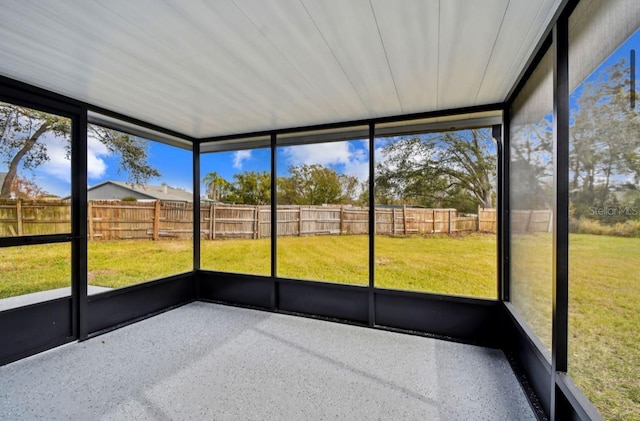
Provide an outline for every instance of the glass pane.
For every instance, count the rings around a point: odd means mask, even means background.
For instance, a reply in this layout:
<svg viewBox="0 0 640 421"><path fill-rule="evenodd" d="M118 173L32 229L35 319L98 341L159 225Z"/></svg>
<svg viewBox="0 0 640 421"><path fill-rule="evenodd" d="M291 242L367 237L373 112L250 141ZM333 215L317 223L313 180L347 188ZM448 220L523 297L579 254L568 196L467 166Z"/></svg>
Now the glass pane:
<svg viewBox="0 0 640 421"><path fill-rule="evenodd" d="M375 178L376 228L375 251L375 283L377 287L466 296L497 298L495 185L496 176L497 151L491 135L491 128L478 129L379 137L375 141L376 171Z"/></svg>
<svg viewBox="0 0 640 421"><path fill-rule="evenodd" d="M281 147L277 148L278 173L277 186L278 213L277 218L277 273L279 277L368 285L368 210L366 206L368 199L368 139L361 139Z"/></svg>
<svg viewBox="0 0 640 421"><path fill-rule="evenodd" d="M271 267L271 210L270 206L271 200L271 157L270 149L261 149L231 151L201 154L201 171L200 178L203 197L201 204L201 269L270 276Z"/></svg>
<svg viewBox="0 0 640 421"><path fill-rule="evenodd" d="M569 373L606 419L640 419L640 350L638 346L640 306L640 218L640 117L639 91L635 87L635 104L631 81L639 75L631 71L632 51L640 51L640 32L637 21L628 25L621 24L631 18L627 11L638 6L635 1L610 2L596 0L585 4L579 3L570 20L570 68L572 92L570 98L570 183L569 364ZM607 7L607 16L597 12ZM629 28L636 29L629 38Z"/></svg>
<svg viewBox="0 0 640 421"><path fill-rule="evenodd" d="M70 296L71 274L71 248L70 243L55 243L51 244L10 247L0 248L0 311L61 297Z"/></svg>
<svg viewBox="0 0 640 421"><path fill-rule="evenodd" d="M69 233L71 229L70 218L71 167L69 158L71 119L11 104L0 102L0 237L7 237Z"/></svg>
<svg viewBox="0 0 640 421"><path fill-rule="evenodd" d="M550 358L552 321L552 263L553 241L552 235L553 193L553 90L552 45L514 102L511 112L510 157L511 243L511 302L542 341L546 356Z"/></svg>
<svg viewBox="0 0 640 421"><path fill-rule="evenodd" d="M90 125L88 135L88 215L88 278L90 294L108 289L126 286L192 270L193 242L192 151L182 149L97 126Z"/></svg>

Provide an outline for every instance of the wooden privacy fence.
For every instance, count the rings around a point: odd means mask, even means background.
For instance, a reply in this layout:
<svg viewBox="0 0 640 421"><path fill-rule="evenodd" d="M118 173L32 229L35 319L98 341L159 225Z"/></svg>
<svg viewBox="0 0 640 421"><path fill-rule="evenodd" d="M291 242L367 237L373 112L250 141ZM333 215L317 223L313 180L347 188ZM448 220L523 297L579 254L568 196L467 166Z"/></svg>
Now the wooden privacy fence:
<svg viewBox="0 0 640 421"><path fill-rule="evenodd" d="M0 236L7 237L29 235L39 235L61 233L69 233L71 230L71 215L70 202L66 201L7 200L0 200Z"/></svg>
<svg viewBox="0 0 640 421"><path fill-rule="evenodd" d="M146 202L97 201L88 201L88 236L90 240L139 239L149 239L157 240L161 238L191 238L193 234L193 207L192 203L162 201Z"/></svg>
<svg viewBox="0 0 640 421"><path fill-rule="evenodd" d="M511 231L513 234L517 234L541 232L552 232L553 218L552 210L546 209L541 210L511 210Z"/></svg>
<svg viewBox="0 0 640 421"><path fill-rule="evenodd" d="M378 207L376 211L376 233L383 235L401 235L447 233L471 231L496 232L496 209L479 209L478 216L458 216L456 209L433 209L402 207ZM369 208L346 206L287 206L278 206L277 231L279 236L350 235L365 234L369 233ZM271 236L271 206L254 206L215 204L201 206L201 236L208 239L231 238L267 238Z"/></svg>
<svg viewBox="0 0 640 421"><path fill-rule="evenodd" d="M156 201L152 202L129 202L105 200L88 202L88 236L90 240L192 238L193 203ZM455 209L432 209L405 207L377 207L376 212L376 233L384 235L423 235L437 233L472 232L496 232L496 209L478 209L478 215L460 216ZM347 235L367 234L369 230L369 208L347 206L278 206L278 236ZM252 206L202 203L200 212L201 236L205 239L240 238L256 239L271 237L271 206ZM64 233L70 232L70 201L5 201L0 203L0 236ZM538 222L528 224L536 229Z"/></svg>

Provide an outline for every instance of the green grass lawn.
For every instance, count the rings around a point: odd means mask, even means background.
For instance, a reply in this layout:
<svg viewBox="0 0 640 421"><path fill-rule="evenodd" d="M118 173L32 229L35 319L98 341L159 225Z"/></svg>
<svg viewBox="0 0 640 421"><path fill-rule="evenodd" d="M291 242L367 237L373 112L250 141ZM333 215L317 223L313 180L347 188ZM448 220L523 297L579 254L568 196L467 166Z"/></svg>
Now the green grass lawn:
<svg viewBox="0 0 640 421"><path fill-rule="evenodd" d="M569 373L601 412L606 420L640 420L640 239L582 234L571 234L570 242Z"/></svg>
<svg viewBox="0 0 640 421"><path fill-rule="evenodd" d="M496 241L494 235L466 235L457 237L439 236L407 238L377 236L375 251L376 262L375 273L377 287L490 298L497 298L496 275ZM313 237L288 237L278 238L278 276L297 279L318 280L368 286L368 236L317 236ZM237 240L202 241L202 268L214 270L266 275L270 273L270 244L268 239L247 241Z"/></svg>
<svg viewBox="0 0 640 421"><path fill-rule="evenodd" d="M582 234L570 234L569 373L607 420L640 420L640 272L640 239ZM550 234L535 234L515 237L512 242L512 285L511 296L513 304L525 318L547 347L551 347L552 306L552 238Z"/></svg>
<svg viewBox="0 0 640 421"><path fill-rule="evenodd" d="M552 262L553 240L551 234L541 233L518 235L513 236L511 248L511 286L510 297L513 304L529 323L546 348L548 357L550 358L551 341L552 297Z"/></svg>
<svg viewBox="0 0 640 421"><path fill-rule="evenodd" d="M49 244L0 248L0 299L20 295L71 286L71 247L69 243L61 243L59 244Z"/></svg>
<svg viewBox="0 0 640 421"><path fill-rule="evenodd" d="M191 240L171 241L119 240L120 241L90 242L88 248L88 281L90 285L115 288L130 285L179 273L191 271L193 267L192 244Z"/></svg>
<svg viewBox="0 0 640 421"><path fill-rule="evenodd" d="M640 239L575 234L570 237L570 374L607 419L640 419L640 286L638 271L640 264ZM469 235L457 237L437 236L409 238L376 237L376 283L378 287L496 298L495 236ZM89 284L116 288L191 270L191 241L123 241L91 242L89 248ZM365 285L368 281L368 240L366 236L278 238L278 276ZM514 238L512 298L516 307L546 344L550 344L551 310L551 237L545 233ZM70 244L65 244L0 248L0 298L68 286L70 282ZM202 267L206 269L267 275L270 270L270 248L268 239L202 241Z"/></svg>
<svg viewBox="0 0 640 421"><path fill-rule="evenodd" d="M408 290L497 299L497 272L496 236L492 235L472 234L473 235L451 236L439 235L411 238L387 237L377 237L375 251L376 270L376 287Z"/></svg>

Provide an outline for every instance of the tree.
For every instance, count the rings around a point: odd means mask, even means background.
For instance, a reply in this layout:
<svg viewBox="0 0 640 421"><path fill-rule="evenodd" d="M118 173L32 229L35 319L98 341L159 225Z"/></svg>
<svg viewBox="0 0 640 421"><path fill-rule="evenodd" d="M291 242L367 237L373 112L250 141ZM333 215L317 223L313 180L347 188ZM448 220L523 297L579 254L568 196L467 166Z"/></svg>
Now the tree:
<svg viewBox="0 0 640 421"><path fill-rule="evenodd" d="M408 204L435 207L453 206L460 210L473 211L478 205L489 208L493 206L492 200L496 175L496 154L489 129L475 129L461 131L430 134L403 137L384 146L382 152L385 159L377 165L376 186L376 202L387 204Z"/></svg>
<svg viewBox="0 0 640 421"><path fill-rule="evenodd" d="M622 215L618 212L598 214L592 210L596 207L602 209L635 206L637 196L635 186L630 179L640 182L640 142L637 137L640 132L640 118L637 111L629 105L630 67L625 58L603 69L598 69L594 75L580 85L574 93L570 135L570 186L573 209L575 218L589 217L597 219L605 223L623 222L629 216L638 216L633 214Z"/></svg>
<svg viewBox="0 0 640 421"><path fill-rule="evenodd" d="M269 172L265 171L259 172L247 171L233 175L234 181L230 187L230 192L226 195L226 200L237 204L256 205L265 205L270 204L271 198L271 177Z"/></svg>
<svg viewBox="0 0 640 421"><path fill-rule="evenodd" d="M44 197L49 196L49 193L41 187L35 183L35 181L24 178L18 176L14 179L14 183L10 186L10 192L15 194L16 198L25 199L36 199Z"/></svg>
<svg viewBox="0 0 640 421"><path fill-rule="evenodd" d="M339 174L338 178L341 185L341 198L340 203L345 204L360 204L360 201L363 189L363 186L359 179L355 176L346 174ZM365 187L368 189L368 186Z"/></svg>
<svg viewBox="0 0 640 421"><path fill-rule="evenodd" d="M209 173L203 178L202 182L206 185L207 189L207 197L212 200L221 202L222 201L226 201L229 194L231 190L231 183L230 183L216 172L215 171Z"/></svg>
<svg viewBox="0 0 640 421"><path fill-rule="evenodd" d="M20 165L27 169L34 169L50 159L44 139L49 134L48 140L64 142L68 159L70 155L70 136L71 130L70 119L24 107L4 103L0 103L0 153L8 167L7 174L0 190L0 198L9 198L11 193L11 186L17 178ZM88 135L93 136L105 145L110 152L120 156L120 169L125 170L132 184L142 184L150 178L160 176L160 173L147 162L147 140L94 125L88 125Z"/></svg>
<svg viewBox="0 0 640 421"><path fill-rule="evenodd" d="M538 120L524 122L516 120L516 124L512 124L512 134L510 138L511 152L511 202L514 208L522 210L551 209L553 205L553 137L552 118L551 114L540 116Z"/></svg>
<svg viewBox="0 0 640 421"><path fill-rule="evenodd" d="M349 185L350 181L341 177L336 171L318 164L307 165L307 163L299 166L291 166L289 169L290 177L278 177L278 203L290 205L308 205L339 204L344 202L343 187Z"/></svg>

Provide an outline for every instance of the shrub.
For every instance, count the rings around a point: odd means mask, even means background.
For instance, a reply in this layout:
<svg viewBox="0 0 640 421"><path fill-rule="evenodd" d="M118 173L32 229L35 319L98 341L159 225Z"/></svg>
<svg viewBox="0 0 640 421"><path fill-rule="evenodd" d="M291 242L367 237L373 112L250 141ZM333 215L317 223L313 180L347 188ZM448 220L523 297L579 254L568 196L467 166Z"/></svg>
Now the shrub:
<svg viewBox="0 0 640 421"><path fill-rule="evenodd" d="M624 237L640 237L640 221L634 220L629 220L611 225L605 225L596 220L585 218L576 219L572 218L570 222L570 231L574 233L615 236Z"/></svg>

